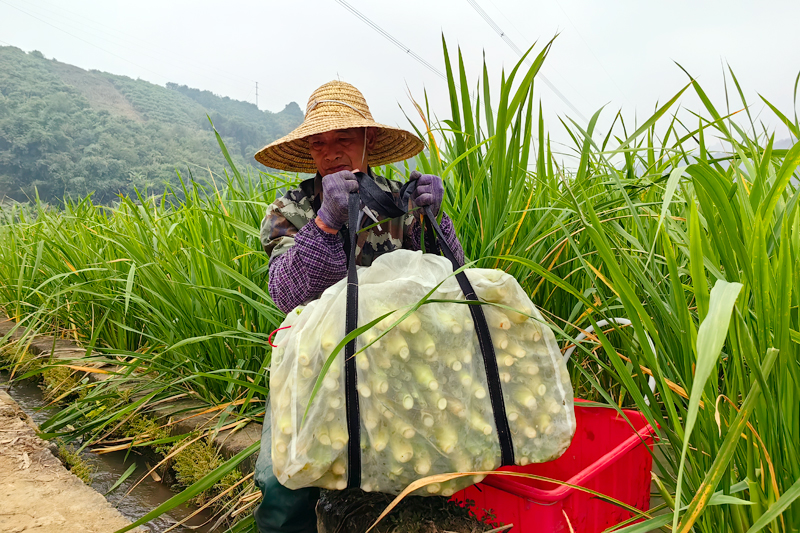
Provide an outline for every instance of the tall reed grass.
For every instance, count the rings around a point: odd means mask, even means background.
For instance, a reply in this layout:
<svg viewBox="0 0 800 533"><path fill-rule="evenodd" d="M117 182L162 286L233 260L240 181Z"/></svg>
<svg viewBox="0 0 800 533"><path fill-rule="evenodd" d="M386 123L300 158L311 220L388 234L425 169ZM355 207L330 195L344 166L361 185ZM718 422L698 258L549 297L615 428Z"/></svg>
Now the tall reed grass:
<svg viewBox="0 0 800 533"><path fill-rule="evenodd" d="M654 470L669 512L619 530L631 532L670 527L676 531L792 532L800 530L800 406L796 394L800 380L796 345L800 342L800 215L797 208L800 125L795 113L785 114L764 101L791 132L793 147L774 149L774 135L755 123L733 72L728 72L739 105L717 109L694 79L646 120L630 126L618 112L609 130L597 131L599 110L585 126L565 119L560 124L575 144L569 154L554 151L532 88L552 42L502 76L498 94L492 94L486 66L474 94L459 51L455 63L444 46L451 106L449 119L438 122L419 104L418 133L428 140L429 151L416 162L422 169L442 176L446 184L445 210L453 219L467 256L480 266L503 268L516 276L543 311L566 349L591 325L595 328L572 357L571 370L577 394L616 408L638 408L660 430ZM267 262L256 237L261 216L283 182L275 176L244 177L232 169L218 190L208 191L190 182L182 202L169 193L157 198L122 198L115 208L95 207L89 198L57 212L40 207L4 212L6 223L0 226L0 305L24 327L75 337L88 347L87 357L112 359L127 369L110 382L135 382L147 394L138 402L90 416L97 402L111 391L102 384L50 421L48 431L96 438L127 413L166 398L186 393L213 405L229 403L228 417L255 417L267 388L263 375L270 358L265 337L283 320L265 292ZM677 114L676 107L686 91L697 95L704 107L690 115L692 124ZM630 326L597 327L599 321L622 317L630 320ZM722 142L725 152L712 152L706 147Z"/></svg>
<svg viewBox="0 0 800 533"><path fill-rule="evenodd" d="M0 273L3 310L30 334L43 332L76 339L87 348L87 360L112 362L124 369L102 384L92 386L81 402L63 412L44 427L56 433L73 424L76 417L93 411L122 382L149 392L156 390L149 402L186 394L211 406L237 401L241 406L236 415L255 414L261 407L249 399L263 399L267 391L264 370L269 362L266 338L284 318L272 303L266 291L267 259L259 247L258 228L265 206L272 202L282 181L265 175L255 178L243 176L234 171L223 178L220 189L208 191L192 180L182 190L184 201L170 191L159 197L122 198L114 207L94 205L89 198L77 203L67 203L61 211L40 205L4 212ZM107 409L82 425L78 431L98 436L105 427L144 405Z"/></svg>

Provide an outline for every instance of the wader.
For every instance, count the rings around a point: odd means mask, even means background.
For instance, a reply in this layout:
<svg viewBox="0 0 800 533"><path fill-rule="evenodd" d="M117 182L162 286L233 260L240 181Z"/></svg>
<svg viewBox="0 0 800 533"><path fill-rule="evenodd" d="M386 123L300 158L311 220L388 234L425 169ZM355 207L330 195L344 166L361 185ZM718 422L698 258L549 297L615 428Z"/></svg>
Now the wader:
<svg viewBox="0 0 800 533"><path fill-rule="evenodd" d="M271 426L270 405L267 401L265 417L261 440L261 447L255 468L254 479L263 496L263 501L255 508L254 517L259 533L317 533L317 520L315 508L321 490L315 487L293 490L283 487L273 475L271 455Z"/></svg>

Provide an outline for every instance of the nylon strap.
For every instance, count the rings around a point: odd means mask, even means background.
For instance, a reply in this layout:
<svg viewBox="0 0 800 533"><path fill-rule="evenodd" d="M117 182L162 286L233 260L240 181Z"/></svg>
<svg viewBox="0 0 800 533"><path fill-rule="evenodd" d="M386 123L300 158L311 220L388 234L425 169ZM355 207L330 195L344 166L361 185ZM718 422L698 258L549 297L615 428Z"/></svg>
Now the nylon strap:
<svg viewBox="0 0 800 533"><path fill-rule="evenodd" d="M354 338L345 345L345 398L346 418L348 434L348 488L358 488L361 484L360 414L357 386L357 372L355 362L356 339ZM349 221L348 225L350 246L347 277L348 279L346 301L346 335L357 329L358 311L358 281L356 265L357 232L360 226L361 218L360 204L361 200L358 191L350 194L348 199Z"/></svg>
<svg viewBox="0 0 800 533"><path fill-rule="evenodd" d="M489 328L481 305L475 305L469 304L469 308L472 316L484 364L489 395L501 450L501 466L509 466L515 463L512 439L505 408L496 356ZM426 223L432 226L438 240L439 247L447 259L451 261L454 271L462 267L449 246L439 225L429 206L425 206L424 210ZM463 270L455 276L467 301L479 301L470 282Z"/></svg>

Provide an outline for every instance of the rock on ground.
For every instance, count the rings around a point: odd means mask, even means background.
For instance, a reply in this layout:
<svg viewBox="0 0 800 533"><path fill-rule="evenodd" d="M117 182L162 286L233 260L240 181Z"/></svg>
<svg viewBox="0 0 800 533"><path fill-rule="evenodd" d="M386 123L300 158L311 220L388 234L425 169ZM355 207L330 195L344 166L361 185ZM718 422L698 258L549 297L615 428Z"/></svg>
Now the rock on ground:
<svg viewBox="0 0 800 533"><path fill-rule="evenodd" d="M78 533L110 533L130 524L105 498L68 471L52 453L49 444L36 436L35 426L5 391L0 390L0 531L7 533L33 532L38 533L59 533L67 531Z"/></svg>

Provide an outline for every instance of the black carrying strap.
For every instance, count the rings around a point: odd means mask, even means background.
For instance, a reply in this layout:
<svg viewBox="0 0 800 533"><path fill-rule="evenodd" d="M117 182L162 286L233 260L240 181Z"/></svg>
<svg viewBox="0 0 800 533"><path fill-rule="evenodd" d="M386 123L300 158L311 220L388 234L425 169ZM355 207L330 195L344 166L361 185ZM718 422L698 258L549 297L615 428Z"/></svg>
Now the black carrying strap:
<svg viewBox="0 0 800 533"><path fill-rule="evenodd" d="M358 488L361 484L360 415L359 402L357 388L357 372L355 362L356 339L354 338L345 345L345 398L346 418L348 433L348 488ZM361 199L357 191L349 195L348 203L349 217L348 229L350 246L348 251L349 258L348 262L346 306L346 336L358 327L358 280L356 266L357 233L362 219L360 208Z"/></svg>
<svg viewBox="0 0 800 533"><path fill-rule="evenodd" d="M501 466L509 466L515 463L512 439L505 408L496 356L489 328L482 306L470 304L469 308L472 316L484 364L489 395L501 450ZM438 240L438 244L444 256L452 262L454 271L462 267L449 246L438 223L429 206L425 206L424 211L426 223L432 226ZM478 297L463 270L455 275L466 300L471 301L478 301Z"/></svg>
<svg viewBox="0 0 800 533"><path fill-rule="evenodd" d="M346 309L346 336L358 327L358 280L356 266L357 233L363 218L361 203L377 212L381 217L394 218L404 215L407 211L408 202L417 186L417 180L408 181L401 189L398 200L382 189L364 173L355 173L359 183L359 191L350 194L348 205L349 212L348 231L349 242L348 259L348 279ZM469 305L484 364L489 395L501 450L501 466L514 465L513 445L503 398L496 356L487 321L481 305ZM360 419L359 400L357 390L357 373L355 361L356 338L345 345L345 404L348 434L348 488L360 487L361 478ZM437 221L430 208L424 207L425 225L432 229L439 247L446 258L451 261L454 271L462 267L449 246ZM454 275L467 301L479 301L464 271ZM425 239L425 228L422 228L421 239Z"/></svg>

